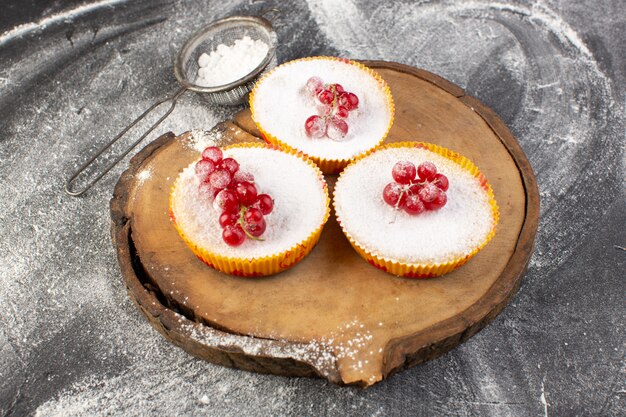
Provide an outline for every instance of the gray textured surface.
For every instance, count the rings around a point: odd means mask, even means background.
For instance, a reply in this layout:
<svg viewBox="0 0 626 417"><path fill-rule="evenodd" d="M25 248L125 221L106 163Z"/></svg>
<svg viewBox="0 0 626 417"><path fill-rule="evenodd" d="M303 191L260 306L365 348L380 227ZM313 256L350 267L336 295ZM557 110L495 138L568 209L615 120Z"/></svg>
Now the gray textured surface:
<svg viewBox="0 0 626 417"><path fill-rule="evenodd" d="M82 199L62 195L63 181L88 154L158 97L177 88L171 65L179 47L198 26L228 14L257 12L268 4L230 0L212 1L112 3L81 14L70 11L80 2L29 2L28 14L11 9L0 20L0 75L0 381L0 415L82 415L86 414L165 415L625 415L624 279L626 253L612 246L626 246L624 85L626 81L624 1L618 0L507 2L376 1L292 1L281 3L282 15L275 24L280 40L279 62L316 53L396 61L425 68L455 82L496 110L515 133L536 171L542 198L541 220L535 253L519 293L498 319L465 344L441 358L399 374L369 390L338 388L320 380L263 376L211 365L194 359L159 336L132 305L123 288L109 236L108 200L124 162ZM237 110L208 108L189 94L157 133L209 127ZM16 25L47 18L42 24L15 29Z"/></svg>

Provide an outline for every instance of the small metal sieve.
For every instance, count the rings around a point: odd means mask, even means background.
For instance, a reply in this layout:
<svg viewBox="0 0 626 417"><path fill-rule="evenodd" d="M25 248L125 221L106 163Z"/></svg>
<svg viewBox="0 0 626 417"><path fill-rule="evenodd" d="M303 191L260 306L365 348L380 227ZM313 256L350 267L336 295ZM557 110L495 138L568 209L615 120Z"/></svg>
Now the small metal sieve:
<svg viewBox="0 0 626 417"><path fill-rule="evenodd" d="M234 16L214 23L202 29L192 36L183 47L178 56L174 69L175 75L181 85L190 90L200 93L203 98L212 104L227 105L241 104L252 89L256 78L263 72L276 66L276 59L275 50L277 41L276 36L269 21L263 18L247 16ZM220 44L231 44L246 35L255 40L260 40L269 46L269 51L263 60L253 71L242 78L221 86L207 87L196 85L195 80L199 69L198 62L199 57L203 52L212 51Z"/></svg>
<svg viewBox="0 0 626 417"><path fill-rule="evenodd" d="M244 103L256 80L266 71L276 66L276 55L277 37L270 22L263 17L251 16L232 16L212 23L197 31L185 44L180 51L175 64L174 73L182 88L170 96L156 102L109 142L100 148L91 158L84 162L65 184L65 192L72 196L80 196L88 190L120 161L171 114L175 107L179 98L188 90L197 92L206 101L211 104L224 105L235 105ZM198 59L202 53L209 53L221 44L231 45L238 39L248 36L253 40L260 40L267 44L269 49L265 57L258 66L244 77L224 85L207 87L194 84L199 70ZM122 137L133 127L159 106L169 101L171 104L167 111L138 139L119 156L94 177L86 186L78 190L72 189L75 181L93 162ZM276 12L274 8L269 12Z"/></svg>

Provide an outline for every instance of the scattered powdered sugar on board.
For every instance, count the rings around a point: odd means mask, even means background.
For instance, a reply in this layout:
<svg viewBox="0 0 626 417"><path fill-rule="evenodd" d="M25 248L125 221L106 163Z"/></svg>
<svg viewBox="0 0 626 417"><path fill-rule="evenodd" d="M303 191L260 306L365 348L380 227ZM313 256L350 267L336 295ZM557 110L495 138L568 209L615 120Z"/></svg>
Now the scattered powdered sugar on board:
<svg viewBox="0 0 626 417"><path fill-rule="evenodd" d="M299 61L285 64L277 68L256 87L253 106L256 121L268 132L283 142L309 155L330 159L348 159L375 146L385 134L391 119L391 114L387 98L377 80L365 71L351 64L336 60L319 59ZM328 138L310 138L305 131L304 124L308 117L319 114L315 101L305 90L306 81L313 76L320 77L325 84L339 83L348 91L358 95L359 105L357 109L350 112L347 121L349 129L344 141L335 141Z"/></svg>
<svg viewBox="0 0 626 417"><path fill-rule="evenodd" d="M261 357L268 356L276 358L288 358L314 365L323 374L336 369L338 360L345 359L342 364L364 374L368 363L381 355L383 348L372 350L371 343L373 336L361 321L354 319L342 324L325 336L305 342L299 342L287 341L279 338L273 339L258 338L227 333L196 323L183 325L181 330L188 333L192 339L212 348L229 347L229 349L238 348L248 355ZM181 321L186 319L180 317Z"/></svg>
<svg viewBox="0 0 626 417"><path fill-rule="evenodd" d="M188 166L180 175L173 196L174 200L173 209L178 225L190 239L200 246L229 257L253 258L271 255L285 251L307 238L322 223L326 208L326 199L319 173L297 156L268 148L232 148L224 151L224 157L233 157L240 163L240 170L253 174L258 192L269 194L274 200L274 209L266 218L267 228L262 237L262 241L247 239L241 246L232 247L223 242L221 228L218 221L220 213L213 208L212 202L199 198L198 187L200 182L195 172L195 163Z"/></svg>
<svg viewBox="0 0 626 417"><path fill-rule="evenodd" d="M335 367L336 358L329 344L322 341L313 340L305 343L281 343L284 341L250 337L226 333L195 323L182 326L181 330L188 333L192 339L209 347L218 348L227 346L229 349L238 348L247 355L253 356L281 358L288 358L307 363L311 363L323 372L331 370Z"/></svg>
<svg viewBox="0 0 626 417"><path fill-rule="evenodd" d="M136 175L136 176L138 180L137 182L139 185L143 184L146 180L150 179L153 173L151 168L145 168Z"/></svg>
<svg viewBox="0 0 626 417"><path fill-rule="evenodd" d="M475 177L454 162L433 152L423 149L407 148L390 148L377 151L345 169L335 187L334 197L336 202L335 206L343 227L351 234L358 243L368 250L394 260L412 263L443 263L468 254L482 243L492 229L494 221L487 194ZM394 164L402 160L410 161L416 166L426 161L434 162L438 171L449 177L448 201L444 207L435 211L429 211L413 216L401 210L396 210L383 201L382 192L385 186L393 180L391 173Z"/></svg>
<svg viewBox="0 0 626 417"><path fill-rule="evenodd" d="M213 129L209 131L205 131L197 129L193 129L195 130L191 130L189 138L187 140L186 145L199 152L202 152L206 147L215 146L219 144L222 139L223 135L220 129Z"/></svg>

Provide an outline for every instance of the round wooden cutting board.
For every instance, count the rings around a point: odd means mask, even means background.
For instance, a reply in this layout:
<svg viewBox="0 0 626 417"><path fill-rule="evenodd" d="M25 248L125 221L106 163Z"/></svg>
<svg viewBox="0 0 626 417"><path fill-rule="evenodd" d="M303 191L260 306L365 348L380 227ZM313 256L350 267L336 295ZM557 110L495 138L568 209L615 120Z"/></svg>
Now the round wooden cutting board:
<svg viewBox="0 0 626 417"><path fill-rule="evenodd" d="M183 243L168 218L169 189L180 171L199 156L191 144L193 134L165 134L135 156L117 184L111 204L112 234L124 280L132 299L156 329L168 339L190 353L211 362L258 372L299 376L320 376L339 384L373 385L393 372L439 356L474 335L503 309L519 286L532 251L539 215L539 196L532 169L518 143L495 113L477 100L464 94L462 89L431 73L395 63L365 61L389 83L396 106L396 118L387 141L426 141L447 147L469 157L491 182L500 210L500 221L495 237L481 252L460 269L439 278L421 280L397 278L371 266L354 252L331 214L317 247L296 267L272 277L250 279L228 276L203 265ZM261 140L246 109L230 120L218 124L211 132L221 146L229 143ZM326 176L331 190L336 177Z"/></svg>

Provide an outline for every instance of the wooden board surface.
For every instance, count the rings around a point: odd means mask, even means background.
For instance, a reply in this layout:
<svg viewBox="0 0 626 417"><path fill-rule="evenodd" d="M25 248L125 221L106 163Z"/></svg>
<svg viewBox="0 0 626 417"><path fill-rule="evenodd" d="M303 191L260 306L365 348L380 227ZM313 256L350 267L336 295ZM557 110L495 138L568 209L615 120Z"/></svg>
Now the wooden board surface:
<svg viewBox="0 0 626 417"><path fill-rule="evenodd" d="M538 221L539 198L536 183L528 161L508 129L492 111L458 87L430 73L395 63L365 62L379 71L389 84L396 104L396 118L387 142L412 140L427 141L450 148L472 159L492 184L502 215L495 238L465 266L445 276L428 280L412 280L394 277L370 266L355 253L331 215L316 249L296 267L270 278L250 279L231 277L212 270L197 259L178 236L167 215L168 190L180 171L198 156L189 143L189 135L164 135L136 155L118 183L111 204L113 223L112 230L123 275L131 296L153 325L169 339L195 355L216 363L256 371L285 375L322 376L336 383L369 386L397 370L439 356L477 332L503 309L518 287L531 254ZM214 128L222 135L222 144L260 139L247 110ZM327 176L331 189L335 178Z"/></svg>

